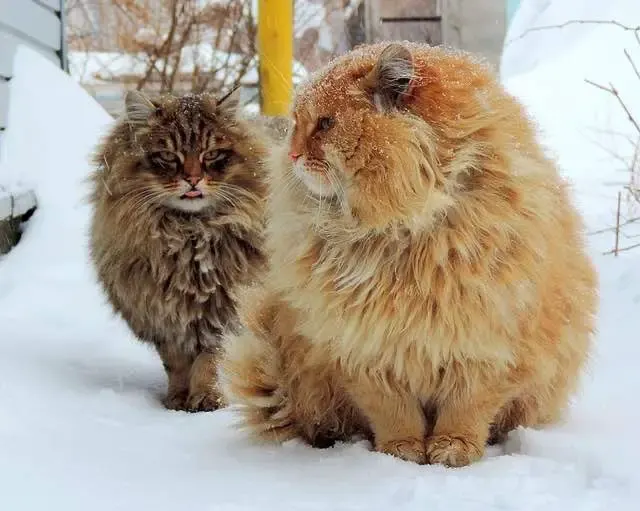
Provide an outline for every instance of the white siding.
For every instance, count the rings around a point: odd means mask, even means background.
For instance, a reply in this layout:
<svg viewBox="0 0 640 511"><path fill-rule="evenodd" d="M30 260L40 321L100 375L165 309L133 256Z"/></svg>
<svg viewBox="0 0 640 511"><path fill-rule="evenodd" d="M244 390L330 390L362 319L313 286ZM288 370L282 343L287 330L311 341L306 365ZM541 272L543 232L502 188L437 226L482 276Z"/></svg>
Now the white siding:
<svg viewBox="0 0 640 511"><path fill-rule="evenodd" d="M63 61L63 23L61 14L63 9L63 0L0 0L0 150L4 131L10 129L7 122L9 98L9 86L12 75L13 59L16 48L19 44L27 45L61 67L65 67ZM3 226L1 221L22 215L36 205L34 192L28 191L13 196L3 192L0 186L0 230ZM0 185L3 178L0 174Z"/></svg>
<svg viewBox="0 0 640 511"><path fill-rule="evenodd" d="M62 24L60 14L62 8L63 0L0 0L0 130L8 128L6 124L7 119L8 91L7 80L11 78L12 62L17 44L25 44L31 47L62 67Z"/></svg>

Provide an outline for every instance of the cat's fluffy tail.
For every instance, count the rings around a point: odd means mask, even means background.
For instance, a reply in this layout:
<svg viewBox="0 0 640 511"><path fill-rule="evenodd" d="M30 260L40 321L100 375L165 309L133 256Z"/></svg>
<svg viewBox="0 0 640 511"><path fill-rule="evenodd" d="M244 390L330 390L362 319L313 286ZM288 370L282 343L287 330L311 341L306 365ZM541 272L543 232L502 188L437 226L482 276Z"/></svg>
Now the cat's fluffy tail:
<svg viewBox="0 0 640 511"><path fill-rule="evenodd" d="M274 330L280 322L277 300L268 298L262 294L255 293L244 302L247 313L242 315L243 328L239 334L227 336L224 346L224 353L220 365L219 385L225 400L230 406L237 409L241 415L240 429L248 429L254 438L261 441L282 442L298 436L292 403L288 396L283 355L277 341L282 337Z"/></svg>

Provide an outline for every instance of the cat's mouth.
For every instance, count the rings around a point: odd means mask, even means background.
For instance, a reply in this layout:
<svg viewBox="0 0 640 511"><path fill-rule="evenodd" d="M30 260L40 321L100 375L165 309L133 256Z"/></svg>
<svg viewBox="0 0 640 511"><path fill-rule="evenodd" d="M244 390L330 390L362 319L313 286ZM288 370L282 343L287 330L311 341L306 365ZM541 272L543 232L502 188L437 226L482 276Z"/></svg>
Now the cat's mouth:
<svg viewBox="0 0 640 511"><path fill-rule="evenodd" d="M184 193L180 198L182 200L191 200L196 199L203 198L203 192L199 190L195 189L194 189Z"/></svg>

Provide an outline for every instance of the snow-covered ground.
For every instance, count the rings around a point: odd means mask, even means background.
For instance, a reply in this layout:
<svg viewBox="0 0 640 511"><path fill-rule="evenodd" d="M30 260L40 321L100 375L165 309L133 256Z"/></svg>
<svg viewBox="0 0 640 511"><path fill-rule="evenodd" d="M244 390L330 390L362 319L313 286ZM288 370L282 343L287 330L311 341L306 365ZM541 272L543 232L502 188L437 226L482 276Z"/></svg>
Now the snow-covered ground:
<svg viewBox="0 0 640 511"><path fill-rule="evenodd" d="M581 393L566 424L546 431L514 431L504 449L494 448L483 461L464 469L412 465L368 450L364 444L340 445L321 452L295 442L279 447L255 447L233 428L234 416L230 411L195 414L165 411L158 402L165 385L162 367L154 354L134 339L121 320L112 316L95 282L86 254L87 206L83 202L88 153L110 118L77 84L27 49L17 55L9 125L0 154L0 183L35 188L40 205L17 248L0 260L0 511L179 510L368 510L525 510L628 511L640 509L640 443L637 436L640 344L640 251L630 251L617 258L601 255L614 244L611 233L590 237L593 256L600 270L602 291L598 344ZM624 144L601 131L632 132L613 100L581 80L614 81L623 92L639 88L621 53L625 46L640 59L640 48L630 36L607 27L589 27L526 63L554 31L536 32L507 47L502 75L509 89L524 100L540 124L544 140L575 184L576 196L592 231L612 224L617 189L606 184L619 176L619 164L595 142L624 151ZM516 17L513 27L524 29L532 23L557 23L579 16L609 18L613 11L598 7L600 0L582 0L595 8L575 15L558 0L524 0L528 20ZM640 25L640 11L633 0L608 2L628 24Z"/></svg>

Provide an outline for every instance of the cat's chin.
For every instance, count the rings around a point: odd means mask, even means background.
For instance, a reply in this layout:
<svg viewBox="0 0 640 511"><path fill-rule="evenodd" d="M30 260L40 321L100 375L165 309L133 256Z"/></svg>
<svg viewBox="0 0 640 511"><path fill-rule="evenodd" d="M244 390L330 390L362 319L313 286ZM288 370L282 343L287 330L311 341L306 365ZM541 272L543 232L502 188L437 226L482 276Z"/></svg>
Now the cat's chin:
<svg viewBox="0 0 640 511"><path fill-rule="evenodd" d="M198 197L173 197L167 201L167 206L173 209L185 212L197 213L211 207L211 201L203 196Z"/></svg>
<svg viewBox="0 0 640 511"><path fill-rule="evenodd" d="M303 163L296 163L293 167L294 174L311 193L313 195L317 197L328 198L335 196L335 190L327 183L308 170Z"/></svg>

